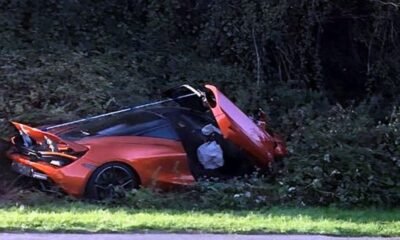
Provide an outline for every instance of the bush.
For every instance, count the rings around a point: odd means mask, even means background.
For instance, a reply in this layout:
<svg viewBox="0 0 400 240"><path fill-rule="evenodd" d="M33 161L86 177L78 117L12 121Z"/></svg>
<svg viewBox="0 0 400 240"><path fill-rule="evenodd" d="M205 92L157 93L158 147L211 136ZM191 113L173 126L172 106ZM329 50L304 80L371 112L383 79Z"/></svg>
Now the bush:
<svg viewBox="0 0 400 240"><path fill-rule="evenodd" d="M10 161L6 158L5 153L7 149L8 151L9 146L8 142L4 140L0 139L0 186L0 196L6 192L7 186L9 182L6 182L4 183L2 182L8 179L11 179L15 177L15 175L11 173L10 166Z"/></svg>
<svg viewBox="0 0 400 240"><path fill-rule="evenodd" d="M301 127L291 133L289 143L290 156L284 160L287 165L285 174L279 180L287 192L282 196L288 201L295 201L303 204L320 205L336 204L349 206L362 205L395 206L400 200L400 175L398 174L400 166L400 113L398 108L394 108L393 112L386 122L377 124L365 113L366 106L345 109L340 106L335 106L329 111L315 118L307 118Z"/></svg>
<svg viewBox="0 0 400 240"><path fill-rule="evenodd" d="M256 173L252 175L223 181L217 179L205 180L197 182L194 186L186 187L176 190L164 192L152 189L139 189L127 194L127 198L118 201L108 202L108 204L123 204L132 207L150 209L148 208L165 209L184 209L191 210L195 209L208 210L213 210L234 209L232 210L257 209L264 208L280 202L279 195L279 190L276 185L271 183Z"/></svg>
<svg viewBox="0 0 400 240"><path fill-rule="evenodd" d="M102 75L102 71L101 67L92 62L88 62L84 55L61 53L55 54L24 51L4 54L0 57L0 61L4 69L3 76L0 80L1 89L0 90L0 118L2 122L0 126L1 136L5 136L10 130L6 120L15 120L24 121L34 125L43 124L47 121L64 121L85 114L90 114L102 111L107 105L111 98L107 90L111 85Z"/></svg>

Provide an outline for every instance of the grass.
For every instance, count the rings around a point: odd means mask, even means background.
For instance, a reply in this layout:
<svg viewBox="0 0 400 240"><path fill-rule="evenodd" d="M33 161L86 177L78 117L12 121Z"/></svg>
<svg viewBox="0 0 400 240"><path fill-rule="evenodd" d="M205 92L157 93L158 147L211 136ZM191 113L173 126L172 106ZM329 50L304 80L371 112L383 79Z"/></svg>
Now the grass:
<svg viewBox="0 0 400 240"><path fill-rule="evenodd" d="M344 210L333 208L281 208L277 207L256 211L196 211L133 209L122 207L118 208L95 205L84 203L45 204L40 206L0 207L0 231L35 231L68 232L123 232L152 230L157 231L180 232L202 232L253 233L300 233L362 236L400 236L400 209L388 210Z"/></svg>

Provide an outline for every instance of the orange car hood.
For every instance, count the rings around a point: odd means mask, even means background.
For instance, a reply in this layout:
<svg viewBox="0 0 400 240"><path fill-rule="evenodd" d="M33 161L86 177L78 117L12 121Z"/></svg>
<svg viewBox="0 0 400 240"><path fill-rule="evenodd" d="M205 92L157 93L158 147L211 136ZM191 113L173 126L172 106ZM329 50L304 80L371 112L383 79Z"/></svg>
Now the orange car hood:
<svg viewBox="0 0 400 240"><path fill-rule="evenodd" d="M44 142L46 137L57 144L57 145L61 145L66 146L77 152L87 151L87 147L84 146L73 142L62 139L59 137L51 133L43 131L39 129L28 126L27 125L15 122L11 122L16 128L18 130L23 132L28 135L36 141L40 143Z"/></svg>

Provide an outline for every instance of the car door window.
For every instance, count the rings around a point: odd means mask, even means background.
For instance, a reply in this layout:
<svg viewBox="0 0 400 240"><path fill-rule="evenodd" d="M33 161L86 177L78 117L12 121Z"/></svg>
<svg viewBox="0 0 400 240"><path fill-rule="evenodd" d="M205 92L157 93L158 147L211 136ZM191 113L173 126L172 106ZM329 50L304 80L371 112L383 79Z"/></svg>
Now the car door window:
<svg viewBox="0 0 400 240"><path fill-rule="evenodd" d="M146 129L141 133L137 135L142 136L168 139L175 140L179 140L179 138L175 130L172 126L167 120L163 119L157 121L157 125L151 128Z"/></svg>

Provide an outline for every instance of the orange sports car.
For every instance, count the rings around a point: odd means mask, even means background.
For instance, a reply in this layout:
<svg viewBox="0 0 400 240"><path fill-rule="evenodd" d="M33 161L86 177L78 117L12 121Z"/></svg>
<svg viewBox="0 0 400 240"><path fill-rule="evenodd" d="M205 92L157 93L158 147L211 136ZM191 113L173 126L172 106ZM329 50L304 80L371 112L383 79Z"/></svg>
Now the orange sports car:
<svg viewBox="0 0 400 240"><path fill-rule="evenodd" d="M265 124L246 115L214 86L206 85L203 90L194 89L187 84L167 91L165 100L121 110L71 122L48 127L33 128L20 123L12 122L20 134L11 138L12 147L8 150L7 155L12 161L12 169L19 173L39 180L44 190L51 190L50 186L56 186L64 192L76 197L86 197L94 199L105 199L115 197L127 190L141 186L146 187L168 188L179 185L189 185L203 177L217 177L222 179L249 173L256 168L267 169L286 154L286 148L282 140L269 131L265 131Z"/></svg>

